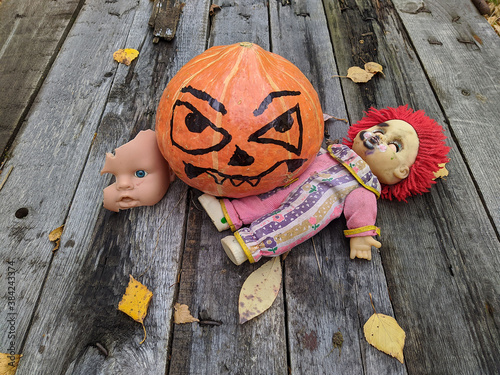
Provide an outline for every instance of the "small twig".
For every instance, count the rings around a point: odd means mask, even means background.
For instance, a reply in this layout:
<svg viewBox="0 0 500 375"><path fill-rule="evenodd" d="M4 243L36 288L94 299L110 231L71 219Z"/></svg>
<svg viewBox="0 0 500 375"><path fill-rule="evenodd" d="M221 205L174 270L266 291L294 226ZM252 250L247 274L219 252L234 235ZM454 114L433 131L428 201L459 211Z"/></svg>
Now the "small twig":
<svg viewBox="0 0 500 375"><path fill-rule="evenodd" d="M8 171L5 177L1 183L0 186L0 190L2 189L7 180L13 169L13 166L11 166Z"/></svg>
<svg viewBox="0 0 500 375"><path fill-rule="evenodd" d="M101 344L97 342L96 344L95 342L95 345L100 352L106 357L108 357L109 354L105 347Z"/></svg>
<svg viewBox="0 0 500 375"><path fill-rule="evenodd" d="M373 309L375 313L377 313L373 302L371 293L369 293L370 301Z"/></svg>
<svg viewBox="0 0 500 375"><path fill-rule="evenodd" d="M222 325L222 322L210 320L201 320L197 322L201 325L205 325L220 326Z"/></svg>
<svg viewBox="0 0 500 375"><path fill-rule="evenodd" d="M317 262L318 267L319 271L321 277L322 275L322 273L320 264L318 256L316 249L315 242L314 243L314 239L312 236L311 240L312 239L313 246Z"/></svg>

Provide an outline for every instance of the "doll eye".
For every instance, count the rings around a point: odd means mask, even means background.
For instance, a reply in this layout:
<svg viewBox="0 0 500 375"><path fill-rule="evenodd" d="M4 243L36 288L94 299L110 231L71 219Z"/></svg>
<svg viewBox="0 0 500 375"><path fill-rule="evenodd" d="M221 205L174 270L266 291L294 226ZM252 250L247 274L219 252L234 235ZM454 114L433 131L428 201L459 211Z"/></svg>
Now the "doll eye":
<svg viewBox="0 0 500 375"><path fill-rule="evenodd" d="M143 170L137 170L134 175L136 176L134 177L140 178L144 178L147 174L147 172Z"/></svg>
<svg viewBox="0 0 500 375"><path fill-rule="evenodd" d="M393 141L388 143L389 147L391 147L396 153L400 151L402 148L401 143L397 141Z"/></svg>

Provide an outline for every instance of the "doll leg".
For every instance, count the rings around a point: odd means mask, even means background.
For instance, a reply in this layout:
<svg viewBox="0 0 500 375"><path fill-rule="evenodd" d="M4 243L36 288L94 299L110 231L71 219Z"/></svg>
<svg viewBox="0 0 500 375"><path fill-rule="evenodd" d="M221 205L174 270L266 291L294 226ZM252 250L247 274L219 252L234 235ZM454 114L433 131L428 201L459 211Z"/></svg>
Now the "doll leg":
<svg viewBox="0 0 500 375"><path fill-rule="evenodd" d="M221 232L230 228L227 222L222 209L219 199L207 194L202 194L198 199L201 204L220 233Z"/></svg>
<svg viewBox="0 0 500 375"><path fill-rule="evenodd" d="M314 176L293 192L283 204L276 210L269 214L265 215L252 223L249 227L242 228L235 232L235 237L231 236L227 237L222 240L223 247L231 260L240 262L243 253L251 263L257 261L263 256L271 257L278 256L310 238L322 229L332 220L341 216L346 195L358 186L356 180L349 178L329 178L327 173L332 171L327 171L320 175Z"/></svg>

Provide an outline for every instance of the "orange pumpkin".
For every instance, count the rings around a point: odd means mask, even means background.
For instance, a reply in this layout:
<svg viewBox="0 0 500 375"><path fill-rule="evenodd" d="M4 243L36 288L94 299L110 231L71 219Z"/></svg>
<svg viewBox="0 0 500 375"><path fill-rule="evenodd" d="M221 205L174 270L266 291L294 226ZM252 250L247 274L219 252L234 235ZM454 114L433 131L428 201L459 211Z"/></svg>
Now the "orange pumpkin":
<svg viewBox="0 0 500 375"><path fill-rule="evenodd" d="M177 176L189 185L211 195L236 198L264 193L288 183L305 170L319 150L323 137L324 128L323 115L317 94L311 84L296 66L280 56L266 51L253 43L238 43L233 45L213 47L189 61L171 80L164 91L157 111L156 130L159 148Z"/></svg>

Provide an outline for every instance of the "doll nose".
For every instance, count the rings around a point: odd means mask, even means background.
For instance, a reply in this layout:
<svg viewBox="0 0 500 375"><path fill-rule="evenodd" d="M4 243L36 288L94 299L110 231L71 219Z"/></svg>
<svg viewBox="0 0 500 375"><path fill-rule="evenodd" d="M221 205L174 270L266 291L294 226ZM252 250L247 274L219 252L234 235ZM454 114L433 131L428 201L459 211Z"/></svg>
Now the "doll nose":
<svg viewBox="0 0 500 375"><path fill-rule="evenodd" d="M241 149L238 145L236 145L236 149L229 162L228 161L228 165L235 166L247 166L252 165L255 159L245 151Z"/></svg>
<svg viewBox="0 0 500 375"><path fill-rule="evenodd" d="M133 189L133 184L131 179L127 177L121 176L123 177L117 177L116 186L117 190L129 190Z"/></svg>

